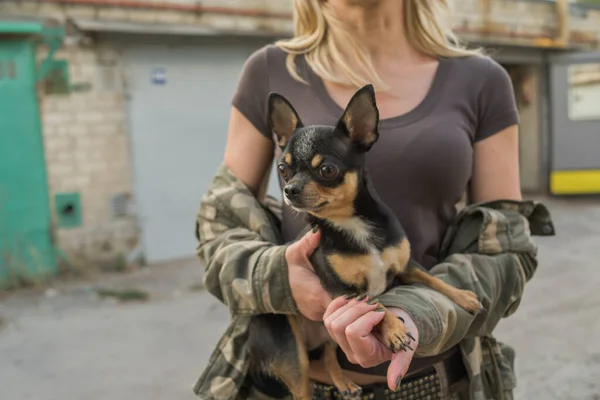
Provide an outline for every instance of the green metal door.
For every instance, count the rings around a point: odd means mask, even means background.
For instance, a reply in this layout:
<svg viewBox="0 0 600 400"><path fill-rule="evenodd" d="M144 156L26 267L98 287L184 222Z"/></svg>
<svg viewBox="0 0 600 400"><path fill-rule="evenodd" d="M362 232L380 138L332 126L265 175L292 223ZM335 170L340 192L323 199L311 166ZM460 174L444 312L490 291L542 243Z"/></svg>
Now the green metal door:
<svg viewBox="0 0 600 400"><path fill-rule="evenodd" d="M34 44L27 39L13 39L0 36L0 286L4 286L16 277L38 278L55 273L57 268L50 236L50 213L46 172L39 111L36 92L36 84Z"/></svg>

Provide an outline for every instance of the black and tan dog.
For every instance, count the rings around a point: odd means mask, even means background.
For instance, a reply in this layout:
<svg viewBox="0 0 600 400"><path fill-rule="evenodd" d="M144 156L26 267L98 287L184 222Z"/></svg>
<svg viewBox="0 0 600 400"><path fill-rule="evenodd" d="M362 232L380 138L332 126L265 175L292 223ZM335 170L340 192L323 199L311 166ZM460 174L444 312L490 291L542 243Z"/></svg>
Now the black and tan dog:
<svg viewBox="0 0 600 400"><path fill-rule="evenodd" d="M430 275L411 259L409 242L401 225L388 207L379 199L370 182L365 167L365 155L378 139L379 116L373 86L367 85L355 93L336 126L304 126L291 104L281 95L273 93L269 96L268 110L271 127L277 137L283 154L278 164L278 170L285 183L283 193L285 202L292 208L307 215L308 220L313 227L322 231L321 243L310 259L325 290L333 297L356 294L362 298L375 298L397 281L403 284L422 283L446 295L460 306L473 313L479 312L482 306L474 293L458 289ZM323 360L336 387L349 399L360 395L361 388L345 377L336 357L337 344L330 338L323 324L310 321L299 315L261 315L252 318L249 334L249 350L253 367L278 379L288 388L294 399L311 399L308 371L308 351L323 346ZM378 328L385 345L393 352L410 349L412 336L402 321L379 304L385 315ZM319 324L320 333L315 333L314 324Z"/></svg>

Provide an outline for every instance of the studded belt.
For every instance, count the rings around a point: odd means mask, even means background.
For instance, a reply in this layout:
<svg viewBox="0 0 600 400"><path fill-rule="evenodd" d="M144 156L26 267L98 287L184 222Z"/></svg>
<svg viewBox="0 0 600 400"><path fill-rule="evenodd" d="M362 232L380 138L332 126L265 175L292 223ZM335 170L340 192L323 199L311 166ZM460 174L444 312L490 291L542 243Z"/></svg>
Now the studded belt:
<svg viewBox="0 0 600 400"><path fill-rule="evenodd" d="M398 400L430 400L446 398L449 394L449 387L467 377L466 371L460 359L460 355L457 354L446 359L437 364L433 367L429 368L403 380L401 385L397 391L391 391L386 384L375 384L362 386L362 394L354 399L369 400L389 399ZM318 400L343 399L345 398L334 386L313 382L313 399Z"/></svg>

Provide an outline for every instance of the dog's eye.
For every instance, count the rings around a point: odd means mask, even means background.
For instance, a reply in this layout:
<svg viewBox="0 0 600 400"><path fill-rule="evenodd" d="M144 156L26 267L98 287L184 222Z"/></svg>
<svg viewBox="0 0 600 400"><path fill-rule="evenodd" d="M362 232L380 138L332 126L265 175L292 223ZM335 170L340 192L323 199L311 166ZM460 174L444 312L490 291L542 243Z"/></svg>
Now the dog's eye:
<svg viewBox="0 0 600 400"><path fill-rule="evenodd" d="M283 164L279 164L278 167L279 172L284 179L287 177L288 173L288 169L287 165Z"/></svg>
<svg viewBox="0 0 600 400"><path fill-rule="evenodd" d="M337 168L335 166L325 164L327 165L322 165L319 170L321 176L326 179L332 179L336 177L338 172Z"/></svg>

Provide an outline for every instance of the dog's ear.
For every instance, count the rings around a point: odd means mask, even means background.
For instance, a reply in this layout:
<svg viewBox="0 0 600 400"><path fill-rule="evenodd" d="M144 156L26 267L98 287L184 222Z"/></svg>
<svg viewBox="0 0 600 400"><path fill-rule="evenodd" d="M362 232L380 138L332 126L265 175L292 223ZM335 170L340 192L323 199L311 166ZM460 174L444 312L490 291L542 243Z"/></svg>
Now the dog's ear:
<svg viewBox="0 0 600 400"><path fill-rule="evenodd" d="M379 117L379 113L376 104L374 86L369 84L360 89L353 95L337 125L337 128L347 133L352 141L365 151L368 151L371 147L378 139L379 135L378 131Z"/></svg>
<svg viewBox="0 0 600 400"><path fill-rule="evenodd" d="M287 99L281 95L276 93L270 93L268 100L268 119L272 130L277 136L278 144L281 149L285 148L290 138L295 131L303 125L296 111Z"/></svg>

